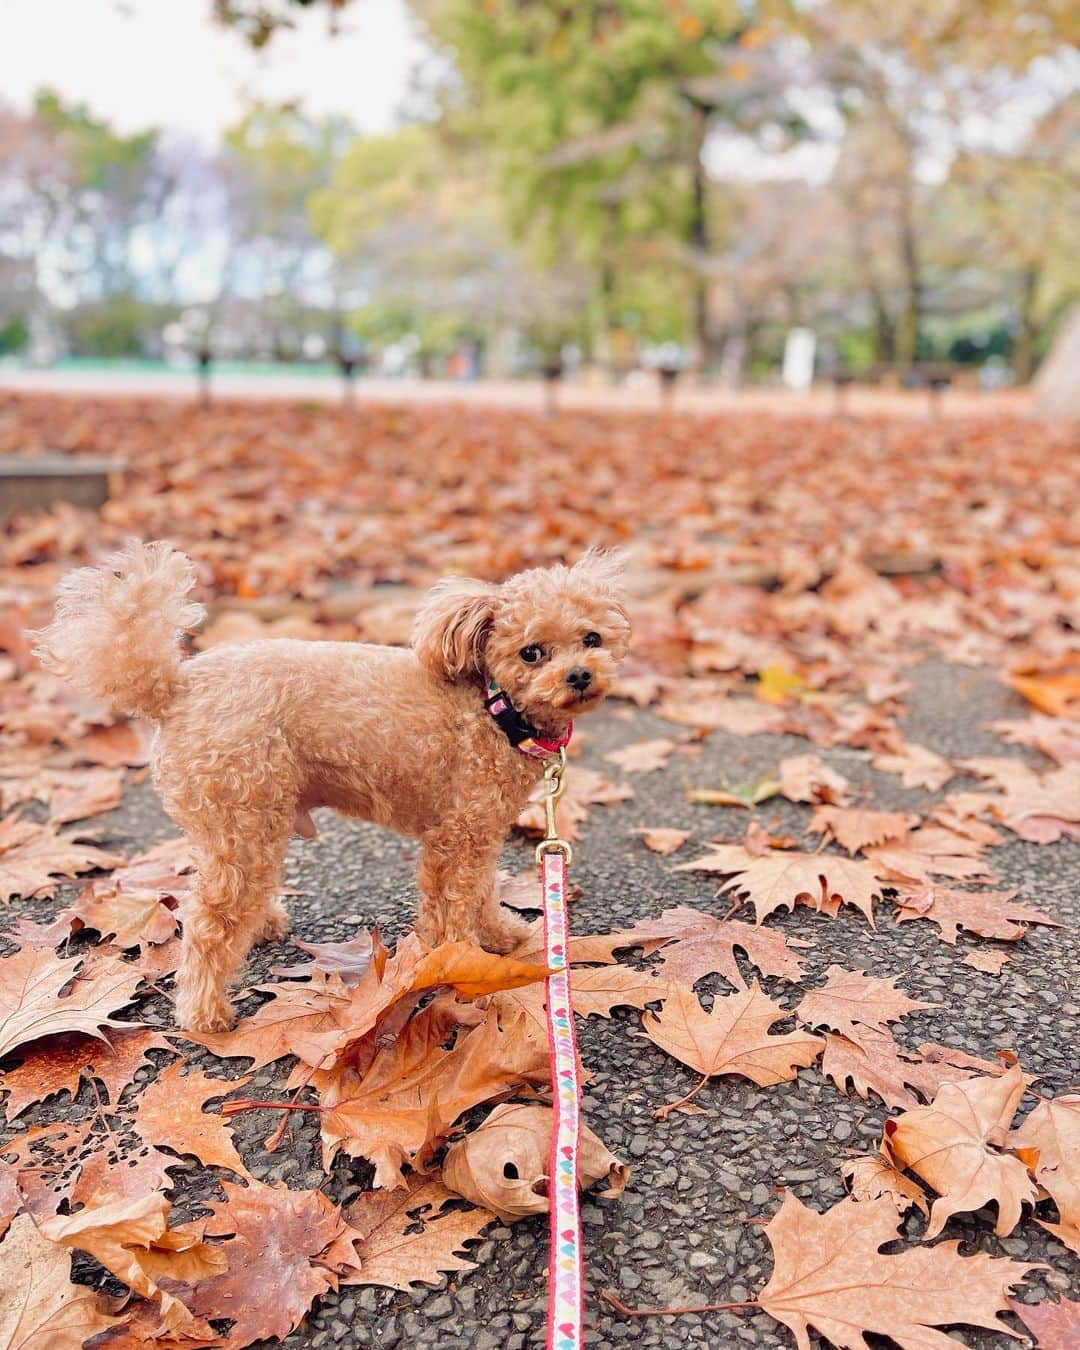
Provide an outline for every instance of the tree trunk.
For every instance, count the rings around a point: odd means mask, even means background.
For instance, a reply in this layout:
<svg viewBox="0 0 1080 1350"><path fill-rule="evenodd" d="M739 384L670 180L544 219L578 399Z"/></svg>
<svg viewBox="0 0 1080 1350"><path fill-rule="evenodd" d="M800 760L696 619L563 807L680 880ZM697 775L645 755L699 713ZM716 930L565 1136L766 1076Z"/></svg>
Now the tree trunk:
<svg viewBox="0 0 1080 1350"><path fill-rule="evenodd" d="M876 287L872 287L870 293L874 316L874 359L876 364L881 365L894 364L896 357L896 336L893 322L883 295Z"/></svg>
<svg viewBox="0 0 1080 1350"><path fill-rule="evenodd" d="M707 177L703 161L703 154L708 122L708 109L693 101L690 107L696 123L693 160L691 165L692 195L689 231L689 243L695 255L692 281L693 332L698 351L699 368L703 371L711 368L714 354L709 327L709 283L703 268L709 245L709 236L707 210Z"/></svg>
<svg viewBox="0 0 1080 1350"><path fill-rule="evenodd" d="M1023 270L1018 310L1018 326L1013 348L1013 366L1017 383L1029 384L1035 369L1035 344L1039 327L1034 316L1040 280L1040 272L1037 264L1031 264Z"/></svg>
<svg viewBox="0 0 1080 1350"><path fill-rule="evenodd" d="M895 342L895 355L899 363L909 365L916 360L921 329L923 305L921 267L912 193L913 186L909 177L904 189L901 205L902 215L900 226L900 254L905 283L904 302L896 325Z"/></svg>

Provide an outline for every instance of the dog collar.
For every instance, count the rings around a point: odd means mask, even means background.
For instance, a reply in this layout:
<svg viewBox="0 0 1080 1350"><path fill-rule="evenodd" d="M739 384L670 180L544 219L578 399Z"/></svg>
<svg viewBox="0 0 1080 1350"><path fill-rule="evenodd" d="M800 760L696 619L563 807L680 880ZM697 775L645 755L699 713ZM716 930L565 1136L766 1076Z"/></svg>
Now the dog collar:
<svg viewBox="0 0 1080 1350"><path fill-rule="evenodd" d="M557 755L569 743L574 723L568 722L564 735L555 739L542 738L538 731L520 712L513 704L508 695L489 679L487 683L487 694L484 705L492 718L503 732L512 746L521 753L541 759Z"/></svg>

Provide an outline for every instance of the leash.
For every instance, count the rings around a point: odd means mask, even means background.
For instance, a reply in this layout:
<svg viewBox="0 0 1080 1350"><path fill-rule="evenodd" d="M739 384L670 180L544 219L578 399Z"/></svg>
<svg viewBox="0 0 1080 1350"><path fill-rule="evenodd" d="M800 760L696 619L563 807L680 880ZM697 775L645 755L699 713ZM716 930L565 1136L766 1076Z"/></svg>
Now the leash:
<svg viewBox="0 0 1080 1350"><path fill-rule="evenodd" d="M569 928L566 895L566 870L572 859L572 845L558 837L554 808L565 789L566 748L561 747L544 769L546 832L535 853L541 876L546 963L551 972L546 981L547 1021L554 1115L549 1162L549 1252L547 1350L579 1350L583 1342L583 1266L578 1184L578 1157L581 1093L568 961Z"/></svg>

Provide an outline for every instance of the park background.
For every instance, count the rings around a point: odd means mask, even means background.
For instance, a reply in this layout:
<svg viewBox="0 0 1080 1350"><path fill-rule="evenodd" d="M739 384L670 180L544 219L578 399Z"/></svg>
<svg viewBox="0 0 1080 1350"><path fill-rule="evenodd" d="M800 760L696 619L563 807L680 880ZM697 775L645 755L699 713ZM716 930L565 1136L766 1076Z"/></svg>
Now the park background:
<svg viewBox="0 0 1080 1350"><path fill-rule="evenodd" d="M182 0L166 9L141 1L8 0L0 56L0 356L4 371L126 363L125 370L237 369L466 380L563 373L589 385L633 389L658 369L692 372L695 387L779 383L791 330L814 332L816 377L905 385L942 377L975 389L1027 384L1045 357L1077 294L1076 218L1078 147L1076 12L1066 0L632 0L628 3L474 0ZM788 382L801 386L808 376L806 349L789 353Z"/></svg>

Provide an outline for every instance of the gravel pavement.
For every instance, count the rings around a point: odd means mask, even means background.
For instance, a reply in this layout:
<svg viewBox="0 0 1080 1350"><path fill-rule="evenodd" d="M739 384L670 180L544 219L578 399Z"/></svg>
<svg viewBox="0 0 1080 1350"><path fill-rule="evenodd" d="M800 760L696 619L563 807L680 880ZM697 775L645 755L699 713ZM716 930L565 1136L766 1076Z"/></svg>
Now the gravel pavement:
<svg viewBox="0 0 1080 1350"><path fill-rule="evenodd" d="M586 1119L613 1151L634 1166L630 1185L619 1200L584 1199L588 1345L701 1346L793 1344L788 1331L763 1314L712 1313L632 1322L619 1318L595 1297L607 1286L635 1305L693 1304L751 1298L769 1276L772 1256L760 1225L775 1213L783 1186L815 1208L825 1208L844 1195L838 1164L846 1155L875 1148L887 1113L878 1100L843 1096L815 1068L801 1070L796 1081L764 1090L736 1077L713 1082L696 1098L705 1114L653 1120L651 1109L689 1089L696 1077L642 1036L637 1011L579 1023L582 1058L595 1076L586 1093ZM1031 845L1010 835L987 855L1001 882L1058 918L1063 928L1034 927L1018 945L961 938L955 949L940 940L930 922L893 923L888 904L879 905L876 931L849 907L833 922L806 909L773 915L768 924L807 942L808 986L820 985L831 962L896 977L909 995L941 1006L909 1016L896 1033L903 1045L935 1040L985 1057L1012 1048L1049 1094L1076 1085L1080 845ZM752 780L787 756L814 748L792 737L711 735L696 757L674 757L664 771L626 776L601 757L610 749L679 730L647 713L615 704L586 722L582 762L632 784L636 798L617 807L593 807L575 854L572 879L584 890L571 915L577 933L614 929L681 903L721 914L713 877L671 871L713 835L739 837L751 817L745 810L688 805L683 787ZM474 1253L479 1268L412 1295L356 1286L324 1299L284 1347L429 1346L447 1350L512 1350L544 1344L546 1219L491 1229ZM289 899L296 936L318 941L346 939L377 921L391 942L407 930L413 902L413 843L322 811L319 840L292 844L287 883L306 894ZM995 717L1025 715L1023 703L989 672L931 664L915 668L906 735L946 755L1014 754L1046 768L1040 755L1006 745L984 726ZM264 1152L269 1117L252 1111L232 1120L238 1144L254 1176L324 1189L339 1203L370 1183L367 1165L339 1157L329 1181L318 1164L318 1121L304 1112L294 1115L282 1151ZM1075 1286L1076 1260L1028 1216L1009 1238L996 1239L985 1213L953 1219L944 1233L972 1249L1045 1264L1024 1290L1028 1300ZM119 849L132 853L176 832L146 784L127 788L121 809L95 822ZM816 752L871 796L875 808L924 809L932 796L871 769L864 751L839 748ZM691 828L695 836L672 860L651 854L632 831L639 825ZM811 810L776 799L756 808L756 819L801 836ZM259 949L248 967L253 984L273 965L304 958L288 940ZM996 978L961 964L972 946L1008 948L1010 959ZM63 1117L75 1107L65 1094L20 1116L18 1130ZM271 1096L288 1074L289 1060L259 1071L247 1093ZM21 911L40 919L66 902L64 887L55 901L13 905L0 924L7 928ZM219 1061L197 1049L190 1060L220 1076L239 1076L245 1061ZM963 1328L957 1338L980 1347L1016 1345L1003 1335ZM780 981L764 980L766 992L791 1007L803 991ZM530 855L521 841L507 848L508 865L522 870ZM715 978L698 986L704 994L726 987Z"/></svg>

